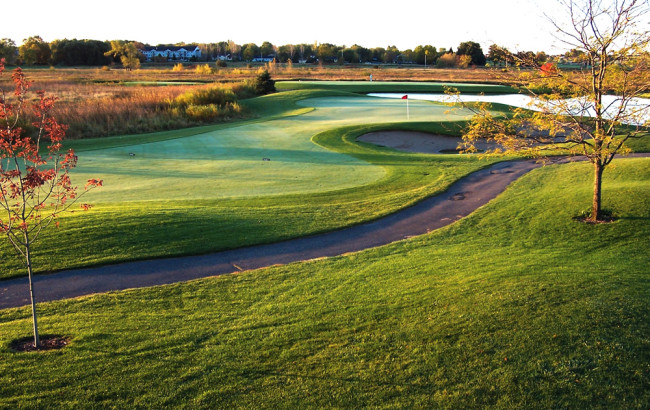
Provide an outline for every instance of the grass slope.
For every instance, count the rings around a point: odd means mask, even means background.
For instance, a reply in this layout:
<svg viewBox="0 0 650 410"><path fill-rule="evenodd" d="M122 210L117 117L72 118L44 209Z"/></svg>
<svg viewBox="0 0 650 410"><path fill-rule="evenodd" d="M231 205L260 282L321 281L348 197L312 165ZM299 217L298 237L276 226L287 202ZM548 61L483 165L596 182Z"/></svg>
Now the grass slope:
<svg viewBox="0 0 650 410"><path fill-rule="evenodd" d="M83 199L97 206L90 211L60 217L61 228L47 231L35 249L34 264L38 272L129 260L203 253L268 242L340 228L382 216L444 189L458 178L488 164L473 158L404 154L367 145L360 151L359 145L340 139L343 132L355 136L378 128L427 129L433 132L458 132L458 121L464 115L444 115L445 107L424 102L412 106L412 118L425 122L396 125L385 121L403 121L403 105L399 102L320 91L300 91L274 95L251 101L251 109L259 109L264 117L257 121L184 130L149 135L74 142L81 158L76 177L78 182L93 177L103 178L106 186ZM0 242L0 278L22 276L24 271L6 242ZM310 139L318 130L329 136L330 142L315 144ZM351 124L377 122L381 125L363 125L332 132L326 130ZM444 128L434 122L448 120Z"/></svg>
<svg viewBox="0 0 650 410"><path fill-rule="evenodd" d="M327 97L306 99L298 102L304 109L316 109L303 115L278 118L195 134L195 129L185 138L167 139L149 143L135 144L85 152L75 173L79 182L100 175L106 186L90 194L85 200L95 204L134 201L208 199L322 192L361 186L380 179L384 173L382 169L341 153L333 153L311 143L310 139L314 134L333 128L352 124L385 123L405 120L405 107L402 101L360 97ZM470 113L465 110L446 115L447 107L426 102L413 102L410 108L412 121L450 121L466 119Z"/></svg>
<svg viewBox="0 0 650 410"><path fill-rule="evenodd" d="M355 136L378 129L410 129L435 131L443 126L424 123L353 126L325 132L313 137L316 143L335 152L344 152L362 161L382 167L386 175L377 181L364 186L318 193L210 200L136 202L113 205L107 204L99 205L90 212L77 213L60 217L61 228L45 232L35 256L35 265L40 272L58 269L147 258L203 253L274 241L331 230L373 219L395 211L443 190L461 176L488 165L490 161L454 156L439 156L406 154L366 144L355 144ZM21 276L24 272L16 258L4 258L0 263L3 277Z"/></svg>
<svg viewBox="0 0 650 410"><path fill-rule="evenodd" d="M41 305L41 332L72 336L72 344L59 352L27 354L9 352L7 345L14 338L30 335L29 309L0 310L0 407L220 407L370 407L647 408L650 404L648 363L650 359L650 288L647 275L650 228L650 159L618 160L606 173L603 202L621 218L611 224L592 226L571 219L590 199L591 181L588 164L550 166L534 171L514 183L504 194L469 217L432 234L351 255L248 272L187 283L94 296Z"/></svg>

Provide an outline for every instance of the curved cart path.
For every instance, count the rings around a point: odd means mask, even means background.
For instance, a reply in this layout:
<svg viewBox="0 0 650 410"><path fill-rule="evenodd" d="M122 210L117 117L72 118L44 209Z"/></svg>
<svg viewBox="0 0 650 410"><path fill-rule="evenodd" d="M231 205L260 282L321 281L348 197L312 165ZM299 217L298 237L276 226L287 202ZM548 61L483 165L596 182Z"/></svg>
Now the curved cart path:
<svg viewBox="0 0 650 410"><path fill-rule="evenodd" d="M138 261L90 268L70 270L46 275L37 275L34 280L35 297L38 302L43 302L97 293L165 284L312 259L339 255L382 245L410 237L423 234L447 225L469 214L504 191L510 183L529 171L542 165L531 160L498 163L460 179L442 194L429 198L401 211L371 222L327 233L265 245L254 246L204 255ZM19 278L0 282L0 309L29 305L28 278Z"/></svg>

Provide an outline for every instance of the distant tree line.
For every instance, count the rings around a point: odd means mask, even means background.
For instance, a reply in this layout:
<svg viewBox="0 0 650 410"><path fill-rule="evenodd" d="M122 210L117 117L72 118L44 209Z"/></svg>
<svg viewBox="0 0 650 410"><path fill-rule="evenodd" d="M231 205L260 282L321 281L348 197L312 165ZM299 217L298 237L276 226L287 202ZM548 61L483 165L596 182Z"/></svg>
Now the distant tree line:
<svg viewBox="0 0 650 410"><path fill-rule="evenodd" d="M279 63L368 64L412 64L441 67L485 66L488 61L502 65L515 64L517 53L513 54L502 47L492 44L486 56L478 43L470 41L461 43L454 52L453 48L438 48L431 45L419 45L413 49L400 50L395 46L368 48L355 44L349 47L325 43L272 45L268 40L259 45L252 43L240 45L231 40L212 43L199 43L202 53L201 61L239 61L252 62L272 59ZM19 46L11 39L5 38L0 40L0 58L5 58L8 64L80 66L100 66L127 62L128 68L139 67L135 60L144 61L134 50L140 50L149 45L138 42L120 40L108 41L67 39L45 42L39 35L23 40L23 44ZM546 53L520 52L522 60L530 60L531 56L542 62L547 58ZM579 58L579 56L567 55L566 58ZM183 46L187 43L178 43L174 46Z"/></svg>

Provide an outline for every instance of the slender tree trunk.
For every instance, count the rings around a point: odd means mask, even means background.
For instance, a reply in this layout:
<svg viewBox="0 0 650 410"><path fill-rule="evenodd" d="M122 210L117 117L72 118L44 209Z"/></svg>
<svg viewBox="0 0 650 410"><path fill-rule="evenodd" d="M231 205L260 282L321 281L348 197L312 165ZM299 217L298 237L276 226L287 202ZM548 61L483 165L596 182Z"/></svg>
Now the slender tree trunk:
<svg viewBox="0 0 650 410"><path fill-rule="evenodd" d="M40 340L38 330L37 314L36 309L36 305L34 293L33 278L33 273L31 259L30 249L30 245L27 234L25 234L26 244L26 252L25 254L28 274L29 286L30 297L31 301L32 315L33 324L34 340L34 346L38 349L40 346Z"/></svg>
<svg viewBox="0 0 650 410"><path fill-rule="evenodd" d="M604 168L600 159L598 159L594 164L594 187L593 194L592 211L590 220L595 222L601 219L601 199L602 177L603 172Z"/></svg>

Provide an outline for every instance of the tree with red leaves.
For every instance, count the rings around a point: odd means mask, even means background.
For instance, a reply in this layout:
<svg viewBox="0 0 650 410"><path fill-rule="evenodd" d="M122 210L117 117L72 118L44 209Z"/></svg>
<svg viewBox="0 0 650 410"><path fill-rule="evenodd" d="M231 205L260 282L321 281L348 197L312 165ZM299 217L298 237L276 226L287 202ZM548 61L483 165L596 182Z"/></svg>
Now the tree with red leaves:
<svg viewBox="0 0 650 410"><path fill-rule="evenodd" d="M51 113L57 98L47 95L42 91L36 92L37 98L35 103L28 102L30 83L20 68L16 68L11 76L15 87L13 95L7 96L4 89L0 89L0 233L5 235L18 255L24 262L28 275L34 335L34 344L36 348L40 347L33 282L32 250L42 231L53 223L58 215L68 210L88 190L102 185L102 181L95 179L88 180L81 195L77 193L77 187L73 185L68 172L77 165L77 157L73 150L63 151L62 141L65 136L66 126L58 123ZM30 117L34 128L30 130L20 124L28 123ZM0 76L4 70L4 58L0 62ZM89 209L89 204L83 204L81 209Z"/></svg>
<svg viewBox="0 0 650 410"><path fill-rule="evenodd" d="M542 64L540 68L541 72L541 75L546 77L550 76L557 75L558 71L557 65L553 63L549 62L545 62L547 63Z"/></svg>

